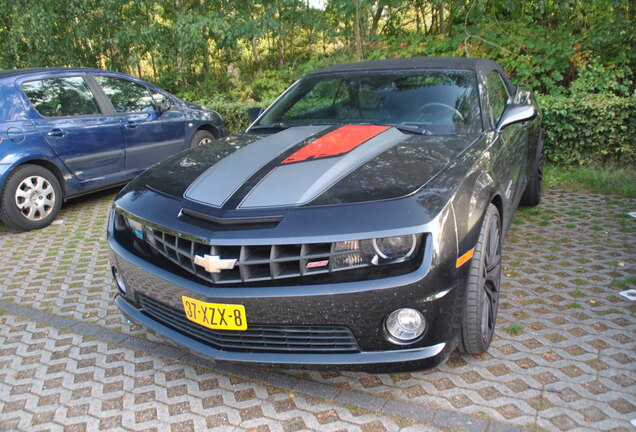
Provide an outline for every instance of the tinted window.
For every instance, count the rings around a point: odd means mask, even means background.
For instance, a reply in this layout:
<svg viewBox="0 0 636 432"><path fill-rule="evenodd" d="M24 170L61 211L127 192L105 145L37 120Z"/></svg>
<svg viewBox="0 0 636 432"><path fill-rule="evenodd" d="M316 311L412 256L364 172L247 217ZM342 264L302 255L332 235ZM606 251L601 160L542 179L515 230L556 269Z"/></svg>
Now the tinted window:
<svg viewBox="0 0 636 432"><path fill-rule="evenodd" d="M38 113L45 117L58 117L71 116L90 115L101 114L93 95L82 77L66 77L33 81L22 84L22 89L31 103Z"/></svg>
<svg viewBox="0 0 636 432"><path fill-rule="evenodd" d="M312 111L329 109L337 104L344 101L346 94L346 87L343 80L332 80L319 82L301 98L294 103L288 111L283 115L283 119L292 119L296 117L301 117L309 115Z"/></svg>
<svg viewBox="0 0 636 432"><path fill-rule="evenodd" d="M428 70L424 71L360 73L342 74L338 76L319 76L303 79L277 102L260 121L259 125L283 123L287 125L371 123L400 124L418 126L434 133L472 133L481 131L481 119L476 88L476 78L474 72L460 71Z"/></svg>
<svg viewBox="0 0 636 432"><path fill-rule="evenodd" d="M504 110L509 98L507 90L500 76L497 72L490 72L487 77L487 84L488 96L492 112L493 119L493 125L496 125Z"/></svg>
<svg viewBox="0 0 636 432"><path fill-rule="evenodd" d="M155 103L149 90L145 87L134 82L122 79L104 76L95 76L96 80L110 100L118 113L124 113L150 111L155 111L156 107Z"/></svg>

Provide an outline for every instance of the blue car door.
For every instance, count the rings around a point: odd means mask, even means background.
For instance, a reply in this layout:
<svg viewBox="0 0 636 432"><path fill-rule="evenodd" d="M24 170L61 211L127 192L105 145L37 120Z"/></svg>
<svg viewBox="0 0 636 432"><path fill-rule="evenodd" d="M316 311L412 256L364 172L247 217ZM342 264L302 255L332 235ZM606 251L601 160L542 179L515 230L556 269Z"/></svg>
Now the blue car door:
<svg viewBox="0 0 636 432"><path fill-rule="evenodd" d="M185 115L175 108L164 112L159 111L160 98L168 97L160 93L153 94L147 87L129 80L110 76L94 76L97 82L111 102L116 113L120 115L122 129L125 141L125 166L127 170L143 169L185 148Z"/></svg>
<svg viewBox="0 0 636 432"><path fill-rule="evenodd" d="M21 83L21 87L36 113L32 113L32 122L37 130L73 175L83 181L98 181L106 183L109 176L121 172L124 168L124 144L119 120L116 116L104 114L93 93L82 76L71 76L40 79Z"/></svg>

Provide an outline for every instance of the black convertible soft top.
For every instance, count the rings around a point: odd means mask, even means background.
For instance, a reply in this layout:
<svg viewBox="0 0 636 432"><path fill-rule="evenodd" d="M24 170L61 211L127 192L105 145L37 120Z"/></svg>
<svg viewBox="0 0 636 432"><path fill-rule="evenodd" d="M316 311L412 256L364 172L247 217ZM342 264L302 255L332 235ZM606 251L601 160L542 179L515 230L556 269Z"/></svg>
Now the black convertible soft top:
<svg viewBox="0 0 636 432"><path fill-rule="evenodd" d="M500 65L492 60L480 58L454 57L413 57L411 58L397 58L381 60L375 60L335 65L313 71L308 76L320 74L325 74L370 71L375 71L421 69L448 69L475 70L485 76L489 72L494 70L499 72L509 89L513 87L506 74Z"/></svg>

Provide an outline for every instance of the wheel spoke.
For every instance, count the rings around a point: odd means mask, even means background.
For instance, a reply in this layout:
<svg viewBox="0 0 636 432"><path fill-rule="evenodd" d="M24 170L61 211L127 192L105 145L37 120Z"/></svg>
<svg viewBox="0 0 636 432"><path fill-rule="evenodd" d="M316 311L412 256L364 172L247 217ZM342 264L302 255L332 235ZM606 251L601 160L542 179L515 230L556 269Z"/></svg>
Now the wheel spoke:
<svg viewBox="0 0 636 432"><path fill-rule="evenodd" d="M501 263L501 255L495 251L494 251L492 255L486 257L485 267L486 267L488 271L490 271L496 267Z"/></svg>
<svg viewBox="0 0 636 432"><path fill-rule="evenodd" d="M51 185L47 183L46 185L40 192L43 196L47 196L51 194L54 194L54 191Z"/></svg>
<svg viewBox="0 0 636 432"><path fill-rule="evenodd" d="M18 199L27 200L29 199L30 195L30 193L26 190L24 190L20 188L21 189L17 189L15 194L16 202L18 202Z"/></svg>
<svg viewBox="0 0 636 432"><path fill-rule="evenodd" d="M21 208L20 210L23 215L28 219L31 219L33 214L35 210L33 206L30 202L27 201Z"/></svg>
<svg viewBox="0 0 636 432"><path fill-rule="evenodd" d="M31 180L33 183L34 189L36 192L40 192L43 188L46 180L41 177L32 177Z"/></svg>

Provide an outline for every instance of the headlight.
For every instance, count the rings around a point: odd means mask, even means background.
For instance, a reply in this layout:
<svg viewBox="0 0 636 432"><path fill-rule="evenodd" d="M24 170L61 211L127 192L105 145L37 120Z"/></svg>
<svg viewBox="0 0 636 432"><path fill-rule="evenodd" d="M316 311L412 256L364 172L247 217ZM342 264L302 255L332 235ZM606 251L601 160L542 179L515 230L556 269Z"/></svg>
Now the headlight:
<svg viewBox="0 0 636 432"><path fill-rule="evenodd" d="M404 235L362 240L354 240L338 242L334 243L333 256L333 270L337 269L352 268L361 266L389 264L403 262L412 259L417 255L416 251L421 238L421 234Z"/></svg>
<svg viewBox="0 0 636 432"><path fill-rule="evenodd" d="M375 251L380 258L391 261L410 256L414 251L416 243L415 235L404 235L402 236L397 236L380 238L371 240Z"/></svg>

